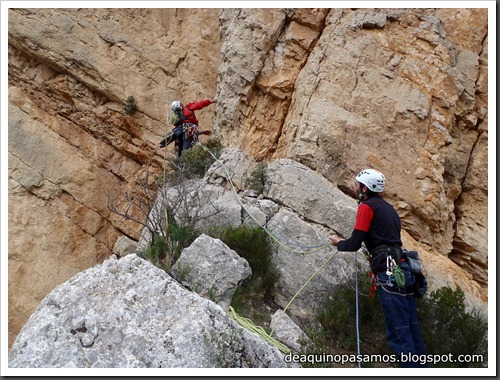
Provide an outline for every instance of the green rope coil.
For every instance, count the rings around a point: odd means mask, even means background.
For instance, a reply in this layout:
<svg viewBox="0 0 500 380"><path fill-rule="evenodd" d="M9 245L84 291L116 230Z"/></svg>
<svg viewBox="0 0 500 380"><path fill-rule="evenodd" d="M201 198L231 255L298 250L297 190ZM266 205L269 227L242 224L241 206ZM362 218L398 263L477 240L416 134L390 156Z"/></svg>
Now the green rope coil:
<svg viewBox="0 0 500 380"><path fill-rule="evenodd" d="M265 329L260 326L255 325L250 319L238 315L232 306L230 306L227 314L241 326L250 331L257 334L269 343L278 348L282 352L286 354L290 353L291 349L287 346L281 342L275 339L269 334L265 330Z"/></svg>

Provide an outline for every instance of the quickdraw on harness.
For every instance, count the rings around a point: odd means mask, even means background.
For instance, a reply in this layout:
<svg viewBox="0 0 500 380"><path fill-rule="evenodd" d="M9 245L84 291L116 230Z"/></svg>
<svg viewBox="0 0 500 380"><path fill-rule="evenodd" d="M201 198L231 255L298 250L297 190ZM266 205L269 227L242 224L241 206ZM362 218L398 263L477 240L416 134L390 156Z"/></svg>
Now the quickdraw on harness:
<svg viewBox="0 0 500 380"><path fill-rule="evenodd" d="M197 124L189 123L183 123L182 126L183 134L183 138L184 140L192 138L194 142L198 142L198 129L199 129Z"/></svg>
<svg viewBox="0 0 500 380"><path fill-rule="evenodd" d="M405 288L406 283L405 276L404 272L391 255L387 255L386 260L386 268L387 268L385 272L388 277L385 283L380 282L380 280L371 272L368 274L371 276L370 299L372 296L374 291L376 291L377 285L387 286L392 288L395 284L399 288Z"/></svg>
<svg viewBox="0 0 500 380"><path fill-rule="evenodd" d="M397 264L392 256L388 256L387 259L387 269L386 273L390 279L387 281L391 281L392 285L395 282L398 288L405 288L405 278L404 273L398 264Z"/></svg>

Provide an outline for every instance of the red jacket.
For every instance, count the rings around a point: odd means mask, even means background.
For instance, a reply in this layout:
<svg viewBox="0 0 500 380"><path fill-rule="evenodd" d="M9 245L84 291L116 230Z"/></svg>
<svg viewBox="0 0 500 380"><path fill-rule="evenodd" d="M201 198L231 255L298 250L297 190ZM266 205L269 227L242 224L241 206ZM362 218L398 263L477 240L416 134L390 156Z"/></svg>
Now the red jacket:
<svg viewBox="0 0 500 380"><path fill-rule="evenodd" d="M184 122L186 123L190 123L198 125L199 121L198 120L195 116L194 111L199 110L211 104L212 104L211 100L205 99L200 101L187 103L183 108L183 114L185 119Z"/></svg>

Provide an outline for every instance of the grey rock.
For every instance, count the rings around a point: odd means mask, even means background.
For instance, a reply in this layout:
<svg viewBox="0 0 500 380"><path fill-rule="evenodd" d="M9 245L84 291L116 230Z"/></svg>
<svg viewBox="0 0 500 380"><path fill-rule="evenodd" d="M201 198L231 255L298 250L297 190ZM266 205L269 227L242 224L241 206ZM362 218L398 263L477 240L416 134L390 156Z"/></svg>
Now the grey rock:
<svg viewBox="0 0 500 380"><path fill-rule="evenodd" d="M133 253L137 252L138 247L138 243L135 241L131 239L126 236L123 235L119 237L118 238L113 248L113 252L119 256L122 257L127 255Z"/></svg>
<svg viewBox="0 0 500 380"><path fill-rule="evenodd" d="M340 190L318 173L298 162L288 159L279 159L268 165L265 174L266 180L264 190L264 195L276 203L286 206L298 213L302 218L314 223L326 226L348 237L354 225L357 209L356 201L344 194Z"/></svg>
<svg viewBox="0 0 500 380"><path fill-rule="evenodd" d="M311 341L300 327L282 310L278 309L272 316L270 326L274 334L274 337L292 349L296 352L301 352L303 346Z"/></svg>
<svg viewBox="0 0 500 380"><path fill-rule="evenodd" d="M221 240L212 238L202 233L188 248L184 249L180 257L172 267L171 273L173 277L185 286L201 295L217 303L227 312L230 305L234 293L243 280L251 276L252 272L248 262L225 244Z"/></svg>
<svg viewBox="0 0 500 380"><path fill-rule="evenodd" d="M244 152L235 148L224 148L217 162L216 162L210 167L205 176L206 183L221 185L225 184L229 190L231 187L227 179L228 177L237 191L246 188L246 182L249 177L258 163Z"/></svg>
<svg viewBox="0 0 500 380"><path fill-rule="evenodd" d="M163 271L133 254L118 259L114 256L103 263L78 274L52 291L39 305L21 331L14 343L9 355L9 368L72 367L85 368L92 367L145 367L149 368L172 367L287 367L281 352L258 336L243 329L224 312L220 306L185 289Z"/></svg>
<svg viewBox="0 0 500 380"><path fill-rule="evenodd" d="M323 232L302 220L298 215L283 207L270 221L269 228L280 242L273 260L280 275L277 292L275 296L276 302L284 308L293 297L300 291L287 311L296 316L309 318L314 316L314 310L326 302L336 286L353 277L355 272L355 263L354 252L337 252L336 248L331 245ZM299 290L317 270L318 272L302 290ZM366 268L367 263L365 258L358 255L360 261ZM331 259L326 265L322 266L330 257Z"/></svg>

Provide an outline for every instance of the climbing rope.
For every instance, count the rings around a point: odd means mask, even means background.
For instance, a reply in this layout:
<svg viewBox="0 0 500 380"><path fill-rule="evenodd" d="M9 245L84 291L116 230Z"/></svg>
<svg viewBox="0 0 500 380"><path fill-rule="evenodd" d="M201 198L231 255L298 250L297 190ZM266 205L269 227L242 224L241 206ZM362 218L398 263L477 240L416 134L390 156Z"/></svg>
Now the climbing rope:
<svg viewBox="0 0 500 380"><path fill-rule="evenodd" d="M295 294L288 303L283 310L285 314L289 307L311 280L330 262L338 251L335 251L333 255L328 258L307 280ZM278 325L281 320L281 315L275 324ZM270 335L272 336L274 330L273 328Z"/></svg>
<svg viewBox="0 0 500 380"><path fill-rule="evenodd" d="M272 333L268 334L265 329L260 326L255 325L250 319L238 315L232 306L230 306L228 311L228 315L240 325L250 331L259 335L269 343L276 347L282 352L286 354L290 353L291 349L287 346L281 342L272 337Z"/></svg>
<svg viewBox="0 0 500 380"><path fill-rule="evenodd" d="M331 243L327 243L314 246L307 246L299 245L277 236L270 231L258 221L246 207L241 200L237 193L227 168L208 148L201 143L197 142L205 151L209 153L212 157L224 170L226 174L225 177L230 185L232 191L241 207L261 229L262 229L276 242L282 247L288 251L305 254L315 252L327 247L332 249ZM243 327L257 334L286 354L291 352L290 348L272 337L274 329L269 334L261 327L254 324L250 319L239 316L230 305L228 314ZM335 251L306 281L299 289L284 308L283 313L285 313L293 302L314 277L333 259L338 251ZM358 270L357 251L356 254L356 325L357 347L358 356L360 354L359 321L358 286ZM307 251L290 248L289 244L304 249L308 249ZM280 315L276 323L277 326L282 316ZM360 362L357 366L361 367Z"/></svg>
<svg viewBox="0 0 500 380"><path fill-rule="evenodd" d="M162 189L163 197L162 204L164 205L165 211L165 216L164 214L165 222L165 238L168 243L169 241L169 233L168 228L169 230L168 213L168 201L166 187L167 180L166 182L167 174L166 176L167 156L168 152L167 147L167 143L165 146L165 150L163 170L163 184ZM170 120L170 111L168 107L167 110L167 120ZM168 132L168 128L166 123L165 125L165 136L167 136Z"/></svg>
<svg viewBox="0 0 500 380"><path fill-rule="evenodd" d="M357 250L355 254L356 276L355 274L356 282L355 284L356 288L355 294L356 312L356 332L357 348L357 353L359 358L360 356L360 344L359 323L359 302L358 281L358 261ZM358 362L358 367L361 368L361 362Z"/></svg>
<svg viewBox="0 0 500 380"><path fill-rule="evenodd" d="M331 247L331 242L310 246L300 245L285 239L279 237L273 233L267 228L258 221L247 208L241 200L237 193L231 178L229 171L224 163L223 163L205 146L201 143L197 142L206 152L210 154L215 161L223 168L226 175L224 176L228 182L230 186L232 191L241 207L259 227L265 231L276 243L288 251L297 253L306 254L318 251L322 249L327 247ZM290 245L300 248L299 250L291 248Z"/></svg>

